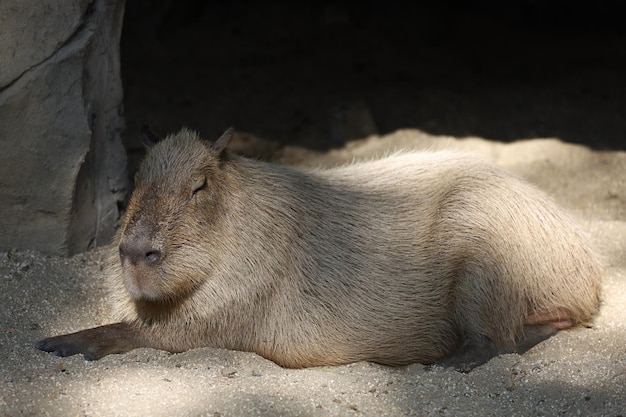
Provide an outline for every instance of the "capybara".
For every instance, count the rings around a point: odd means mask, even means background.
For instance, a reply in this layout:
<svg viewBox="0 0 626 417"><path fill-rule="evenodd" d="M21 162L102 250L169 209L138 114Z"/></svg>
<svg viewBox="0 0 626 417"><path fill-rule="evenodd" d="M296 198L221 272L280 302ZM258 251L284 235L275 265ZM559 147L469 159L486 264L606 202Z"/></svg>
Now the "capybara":
<svg viewBox="0 0 626 417"><path fill-rule="evenodd" d="M117 323L41 340L36 347L63 357L80 353L91 360L143 346L177 352L205 346L255 352L283 366L295 368L349 363L364 360L391 365L444 363L466 371L500 353L524 351L563 328L590 324L600 305L601 270L574 224L543 192L499 168L468 154L449 151L398 153L385 158L326 169L299 169L240 157L226 151L233 129L212 143L185 129L162 140L147 129L142 132L149 150L135 177L136 187L130 199L116 245L115 261L109 272Z"/></svg>

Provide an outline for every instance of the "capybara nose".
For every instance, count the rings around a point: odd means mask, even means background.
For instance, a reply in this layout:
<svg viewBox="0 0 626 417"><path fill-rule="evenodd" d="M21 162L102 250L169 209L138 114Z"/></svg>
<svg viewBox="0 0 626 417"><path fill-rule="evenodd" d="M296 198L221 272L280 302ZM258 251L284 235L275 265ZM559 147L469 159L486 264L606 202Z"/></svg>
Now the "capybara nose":
<svg viewBox="0 0 626 417"><path fill-rule="evenodd" d="M124 239L120 242L119 249L120 260L123 262L128 261L134 265L144 264L145 265L152 265L158 263L162 257L162 252L159 250L153 247L152 242L148 239L139 237L141 238L129 239Z"/></svg>

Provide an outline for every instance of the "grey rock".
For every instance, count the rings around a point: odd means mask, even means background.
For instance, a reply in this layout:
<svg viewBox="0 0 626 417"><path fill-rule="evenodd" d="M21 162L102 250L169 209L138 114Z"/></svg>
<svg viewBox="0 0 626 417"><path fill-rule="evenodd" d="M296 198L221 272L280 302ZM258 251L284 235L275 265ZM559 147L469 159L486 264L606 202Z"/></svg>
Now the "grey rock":
<svg viewBox="0 0 626 417"><path fill-rule="evenodd" d="M0 56L4 59L0 60L0 87L4 88L25 72L47 59L62 47L81 26L90 5L91 0L64 0L60 1L50 0L26 0L22 1L4 0L0 4Z"/></svg>
<svg viewBox="0 0 626 417"><path fill-rule="evenodd" d="M41 2L14 0L4 0L0 6L1 25L0 40L0 229L0 249L18 248L35 249L50 254L62 255L75 253L109 242L119 219L119 207L126 197L128 186L125 151L119 138L124 125L122 114L122 91L119 60L119 47L124 1L87 1Z"/></svg>

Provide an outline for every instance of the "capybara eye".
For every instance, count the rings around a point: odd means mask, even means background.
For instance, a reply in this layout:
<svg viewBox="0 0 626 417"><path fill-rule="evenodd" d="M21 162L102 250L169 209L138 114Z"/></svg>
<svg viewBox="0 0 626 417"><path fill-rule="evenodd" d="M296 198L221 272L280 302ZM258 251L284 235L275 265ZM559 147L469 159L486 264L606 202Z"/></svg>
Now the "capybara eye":
<svg viewBox="0 0 626 417"><path fill-rule="evenodd" d="M206 188L207 186L207 181L206 177L198 177L193 180L192 189L192 196L196 194L198 192Z"/></svg>

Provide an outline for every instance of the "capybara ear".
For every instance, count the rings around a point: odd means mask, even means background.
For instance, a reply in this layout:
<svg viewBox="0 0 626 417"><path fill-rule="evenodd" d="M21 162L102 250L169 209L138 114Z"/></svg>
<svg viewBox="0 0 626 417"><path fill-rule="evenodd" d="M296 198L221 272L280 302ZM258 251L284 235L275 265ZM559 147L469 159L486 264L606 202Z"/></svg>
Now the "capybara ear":
<svg viewBox="0 0 626 417"><path fill-rule="evenodd" d="M163 139L151 131L148 125L143 125L140 129L140 136L143 144L148 148L152 148L157 143Z"/></svg>
<svg viewBox="0 0 626 417"><path fill-rule="evenodd" d="M229 127L212 145L212 149L219 153L223 152L225 150L229 143L232 139L234 131L234 127Z"/></svg>

